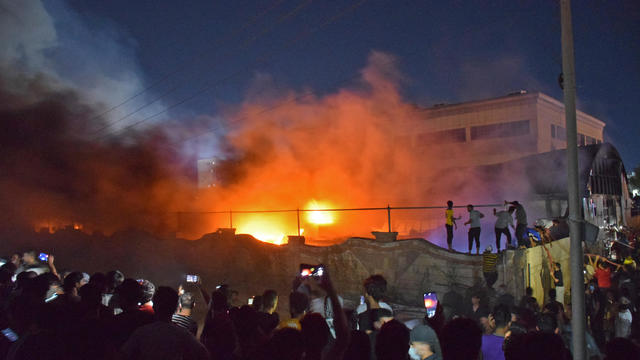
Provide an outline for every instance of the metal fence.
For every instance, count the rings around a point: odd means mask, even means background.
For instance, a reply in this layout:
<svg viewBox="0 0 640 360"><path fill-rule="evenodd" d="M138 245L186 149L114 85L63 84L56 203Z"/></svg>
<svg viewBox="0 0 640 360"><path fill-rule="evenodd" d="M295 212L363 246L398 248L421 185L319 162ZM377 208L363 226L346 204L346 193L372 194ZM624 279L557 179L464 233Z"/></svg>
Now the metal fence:
<svg viewBox="0 0 640 360"><path fill-rule="evenodd" d="M208 211L193 211L177 212L177 233L193 231L199 233L211 232L219 228L233 228L239 223L238 219L244 216L252 216L255 220L257 215L265 222L275 219L280 222L292 226L287 226L288 235L308 235L303 232L303 225L310 222L303 219L303 215L311 213L343 213L373 219L372 223L378 219L378 223L385 222L382 226L370 226L368 231L376 230L392 232L400 230L400 224L405 223L410 219L414 220L420 218L421 225L419 231L426 231L442 225L444 221L444 213L437 213L425 214L425 210L445 210L446 206L394 206L388 205L384 207L334 208L310 209L306 208L259 210L231 210ZM339 224L328 224L322 226L326 228L350 226L346 220ZM477 208L501 207L506 204L482 204L473 206ZM454 206L453 209L466 209L466 205L462 206ZM203 222L208 224L203 226Z"/></svg>

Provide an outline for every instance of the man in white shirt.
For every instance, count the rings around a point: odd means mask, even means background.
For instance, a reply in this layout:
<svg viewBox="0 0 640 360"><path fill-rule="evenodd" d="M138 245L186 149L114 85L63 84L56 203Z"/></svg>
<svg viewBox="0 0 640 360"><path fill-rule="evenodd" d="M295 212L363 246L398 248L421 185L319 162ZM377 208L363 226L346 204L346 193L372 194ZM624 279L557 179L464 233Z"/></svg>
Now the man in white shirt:
<svg viewBox="0 0 640 360"><path fill-rule="evenodd" d="M630 305L630 300L625 297L621 297L620 302L618 314L615 320L615 336L618 337L629 338L631 331L632 315L629 309Z"/></svg>
<svg viewBox="0 0 640 360"><path fill-rule="evenodd" d="M514 207L510 207L508 211L496 211L495 207L493 210L494 216L496 216L495 230L496 242L496 247L498 254L500 251L501 237L503 233L506 237L505 249L511 244L511 235L509 227L514 228L513 218L512 215L515 209Z"/></svg>
<svg viewBox="0 0 640 360"><path fill-rule="evenodd" d="M469 220L463 224L465 225L469 224L470 228L468 234L468 252L470 255L473 248L474 240L476 245L476 254L480 254L480 236L481 230L480 219L484 217L482 213L474 209L473 205L470 204L466 206L469 213Z"/></svg>

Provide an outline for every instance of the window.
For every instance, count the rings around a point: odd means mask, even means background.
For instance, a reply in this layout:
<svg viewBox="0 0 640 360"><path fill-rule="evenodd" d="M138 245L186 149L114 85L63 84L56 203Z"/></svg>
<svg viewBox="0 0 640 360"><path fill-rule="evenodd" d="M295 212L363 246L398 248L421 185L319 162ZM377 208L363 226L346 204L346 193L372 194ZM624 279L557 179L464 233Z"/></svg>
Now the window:
<svg viewBox="0 0 640 360"><path fill-rule="evenodd" d="M578 146L584 146L586 144L585 141L585 135L583 134L578 134L578 140L577 138L578 144Z"/></svg>
<svg viewBox="0 0 640 360"><path fill-rule="evenodd" d="M529 120L523 120L525 121L520 121L488 125L478 126L471 127L471 140L486 139L508 137L527 135L530 131L530 127Z"/></svg>
<svg viewBox="0 0 640 360"><path fill-rule="evenodd" d="M466 133L465 128L459 128L457 129L452 129L433 132L420 134L418 137L418 143L421 145L437 144L450 143L458 143L466 141Z"/></svg>
<svg viewBox="0 0 640 360"><path fill-rule="evenodd" d="M551 124L551 136L552 138L556 138L556 126L553 124Z"/></svg>
<svg viewBox="0 0 640 360"><path fill-rule="evenodd" d="M586 138L586 144L595 144L597 143L595 138L588 136Z"/></svg>

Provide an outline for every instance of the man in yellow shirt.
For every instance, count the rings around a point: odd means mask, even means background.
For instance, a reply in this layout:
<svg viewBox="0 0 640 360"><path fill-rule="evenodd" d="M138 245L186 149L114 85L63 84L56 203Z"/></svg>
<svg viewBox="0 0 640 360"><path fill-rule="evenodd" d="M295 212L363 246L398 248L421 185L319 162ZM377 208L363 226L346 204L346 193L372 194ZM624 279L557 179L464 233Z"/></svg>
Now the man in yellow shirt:
<svg viewBox="0 0 640 360"><path fill-rule="evenodd" d="M450 199L447 203L447 208L445 211L446 223L445 225L447 233L447 239L448 251L452 251L453 230L457 228L456 220L458 220L462 217L454 218L453 207L453 203Z"/></svg>

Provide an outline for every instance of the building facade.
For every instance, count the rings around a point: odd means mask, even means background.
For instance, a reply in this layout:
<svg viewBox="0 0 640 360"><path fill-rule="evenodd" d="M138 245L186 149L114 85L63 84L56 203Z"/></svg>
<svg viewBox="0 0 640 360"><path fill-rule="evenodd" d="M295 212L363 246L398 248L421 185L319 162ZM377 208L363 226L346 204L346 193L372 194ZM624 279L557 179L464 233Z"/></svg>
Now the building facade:
<svg viewBox="0 0 640 360"><path fill-rule="evenodd" d="M530 155L566 148L566 137L564 104L542 93L527 93L522 91L504 97L454 104L441 104L417 110L418 115L407 122L400 135L402 141L411 143L418 153L431 151L433 145L437 145L440 150L451 155L450 166L461 167L495 164ZM598 119L578 110L577 115L578 141L579 145L597 144L602 142L605 123Z"/></svg>

